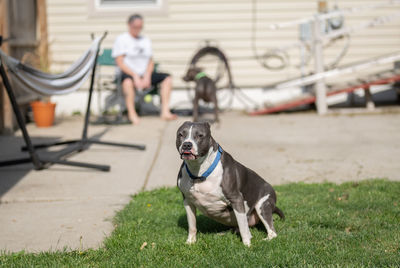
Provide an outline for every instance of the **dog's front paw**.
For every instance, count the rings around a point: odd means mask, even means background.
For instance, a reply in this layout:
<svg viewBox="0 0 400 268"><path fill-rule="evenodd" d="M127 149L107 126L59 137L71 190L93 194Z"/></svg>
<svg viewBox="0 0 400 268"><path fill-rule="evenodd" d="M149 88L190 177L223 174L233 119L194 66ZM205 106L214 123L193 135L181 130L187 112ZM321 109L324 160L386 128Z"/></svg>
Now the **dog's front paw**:
<svg viewBox="0 0 400 268"><path fill-rule="evenodd" d="M186 244L192 244L196 242L196 236L189 236L186 241Z"/></svg>
<svg viewBox="0 0 400 268"><path fill-rule="evenodd" d="M248 247L252 246L251 245L251 244L250 240L243 240L243 244Z"/></svg>
<svg viewBox="0 0 400 268"><path fill-rule="evenodd" d="M271 231L272 232L268 232L268 234L267 238L264 238L264 240L271 240L276 237L277 237L277 234L275 232Z"/></svg>

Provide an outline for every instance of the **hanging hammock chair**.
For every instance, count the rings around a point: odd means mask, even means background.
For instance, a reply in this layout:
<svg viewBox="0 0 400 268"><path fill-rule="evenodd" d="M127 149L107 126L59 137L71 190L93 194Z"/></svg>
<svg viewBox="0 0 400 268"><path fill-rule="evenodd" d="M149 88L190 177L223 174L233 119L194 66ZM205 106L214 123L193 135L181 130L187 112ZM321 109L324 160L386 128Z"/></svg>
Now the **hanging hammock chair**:
<svg viewBox="0 0 400 268"><path fill-rule="evenodd" d="M96 56L101 42L101 37L97 37L93 42L87 51L63 73L59 74L52 74L43 72L22 63L18 60L5 54L1 49L0 52L1 62L5 64L8 67L9 73L17 87L25 91L31 91L38 94L46 96L67 94L78 90L88 78L95 63Z"/></svg>

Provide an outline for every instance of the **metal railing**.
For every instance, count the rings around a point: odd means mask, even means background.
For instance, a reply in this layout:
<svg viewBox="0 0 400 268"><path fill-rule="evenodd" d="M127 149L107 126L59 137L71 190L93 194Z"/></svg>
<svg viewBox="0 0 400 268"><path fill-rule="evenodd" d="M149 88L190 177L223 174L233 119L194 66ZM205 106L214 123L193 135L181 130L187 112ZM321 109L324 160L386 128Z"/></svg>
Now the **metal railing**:
<svg viewBox="0 0 400 268"><path fill-rule="evenodd" d="M283 82L276 85L275 88L285 88L295 86L302 86L314 84L318 114L327 114L326 89L325 78L353 72L357 71L379 64L389 63L400 60L400 52L369 60L346 67L339 68L335 67L329 70L325 70L323 53L324 45L337 38L350 35L361 30L385 24L400 18L400 12L395 12L391 14L387 15L378 16L354 26L345 27L341 27L327 31L323 28L328 19L343 19L345 15L363 12L380 8L388 7L400 4L400 0L392 0L376 4L365 5L341 10L337 9L326 13L319 13L312 16L286 22L272 24L267 27L271 30L277 30L289 27L304 25L308 25L310 32L308 37L295 42L280 46L274 50L283 54L287 54L287 50L294 48L299 48L302 55L305 47L311 48L311 55L314 59L314 72L310 75L304 75L303 66L301 66L303 77L301 78Z"/></svg>

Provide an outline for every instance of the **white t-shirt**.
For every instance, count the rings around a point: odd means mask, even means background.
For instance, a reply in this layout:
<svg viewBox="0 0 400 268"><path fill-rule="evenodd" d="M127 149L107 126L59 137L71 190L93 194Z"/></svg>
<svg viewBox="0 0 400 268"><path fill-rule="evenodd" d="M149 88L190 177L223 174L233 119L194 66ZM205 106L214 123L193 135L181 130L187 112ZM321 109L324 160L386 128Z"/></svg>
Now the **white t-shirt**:
<svg viewBox="0 0 400 268"><path fill-rule="evenodd" d="M142 36L137 37L139 38L134 38L130 33L126 32L118 36L113 46L112 53L112 57L115 58L121 55L124 55L124 63L133 71L140 76L144 75L147 68L149 62L152 56L152 49L151 42L149 38ZM119 68L117 66L118 72L120 72Z"/></svg>

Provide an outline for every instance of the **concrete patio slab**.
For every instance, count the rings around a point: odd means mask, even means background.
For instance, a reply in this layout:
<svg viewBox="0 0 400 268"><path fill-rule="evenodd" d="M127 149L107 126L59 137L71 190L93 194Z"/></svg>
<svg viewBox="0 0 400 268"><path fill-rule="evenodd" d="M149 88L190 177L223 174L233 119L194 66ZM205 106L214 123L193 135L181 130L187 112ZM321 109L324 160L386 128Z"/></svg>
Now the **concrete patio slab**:
<svg viewBox="0 0 400 268"><path fill-rule="evenodd" d="M249 117L240 113L231 113L223 116L220 126L212 125L213 135L217 142L236 159L252 169L274 185L296 182L323 182L328 181L337 183L372 178L388 178L394 180L400 180L400 165L397 160L400 155L400 114L345 116L331 116L319 117L313 114L284 114L272 116ZM173 122L168 125L157 161L151 173L147 188L151 189L164 185L176 185L177 171L181 163L175 147L175 132L181 122Z"/></svg>

